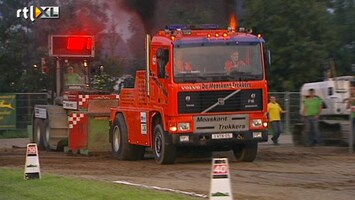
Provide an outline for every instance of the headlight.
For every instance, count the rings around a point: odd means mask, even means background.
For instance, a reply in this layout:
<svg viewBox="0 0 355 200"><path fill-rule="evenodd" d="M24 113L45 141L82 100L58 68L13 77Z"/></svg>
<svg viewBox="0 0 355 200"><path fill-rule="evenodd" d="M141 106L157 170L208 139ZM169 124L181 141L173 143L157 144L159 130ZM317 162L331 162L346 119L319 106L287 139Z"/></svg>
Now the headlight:
<svg viewBox="0 0 355 200"><path fill-rule="evenodd" d="M266 122L264 122L263 125L266 129L268 127L268 123Z"/></svg>
<svg viewBox="0 0 355 200"><path fill-rule="evenodd" d="M190 123L178 123L178 130L181 131L186 131L190 130Z"/></svg>
<svg viewBox="0 0 355 200"><path fill-rule="evenodd" d="M177 127L176 126L173 126L169 127L169 129L172 133L173 132L177 131Z"/></svg>
<svg viewBox="0 0 355 200"><path fill-rule="evenodd" d="M262 120L260 119L253 119L252 122L252 127L256 128L257 127L261 127L262 125Z"/></svg>

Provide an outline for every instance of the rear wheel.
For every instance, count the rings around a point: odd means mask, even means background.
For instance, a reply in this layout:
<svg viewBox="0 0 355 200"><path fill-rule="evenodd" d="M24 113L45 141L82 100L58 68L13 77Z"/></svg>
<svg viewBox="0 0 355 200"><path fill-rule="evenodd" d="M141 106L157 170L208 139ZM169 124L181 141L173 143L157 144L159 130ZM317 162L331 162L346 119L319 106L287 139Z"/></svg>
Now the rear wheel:
<svg viewBox="0 0 355 200"><path fill-rule="evenodd" d="M43 121L45 122L42 125L42 131L43 129L42 134L43 132L42 136L42 139L44 147L47 151L51 150L50 145L50 132L49 121L48 119Z"/></svg>
<svg viewBox="0 0 355 200"><path fill-rule="evenodd" d="M172 164L175 162L176 158L176 148L172 143L171 135L169 137L168 133L164 132L161 124L159 123L155 125L154 130L153 150L155 159L158 164Z"/></svg>
<svg viewBox="0 0 355 200"><path fill-rule="evenodd" d="M258 144L259 143L248 143L244 144L239 144L233 147L233 151L235 158L239 161L247 162L251 162L255 160L257 154Z"/></svg>
<svg viewBox="0 0 355 200"><path fill-rule="evenodd" d="M122 115L118 115L112 129L112 151L115 157L119 160L139 160L144 158L145 148L142 146L140 146L129 144L128 139L128 133L125 121Z"/></svg>
<svg viewBox="0 0 355 200"><path fill-rule="evenodd" d="M38 148L42 150L45 149L44 147L42 135L44 134L43 131L43 123L44 123L42 119L40 119L36 118L35 120L34 118L34 125L33 142L35 142L37 144Z"/></svg>

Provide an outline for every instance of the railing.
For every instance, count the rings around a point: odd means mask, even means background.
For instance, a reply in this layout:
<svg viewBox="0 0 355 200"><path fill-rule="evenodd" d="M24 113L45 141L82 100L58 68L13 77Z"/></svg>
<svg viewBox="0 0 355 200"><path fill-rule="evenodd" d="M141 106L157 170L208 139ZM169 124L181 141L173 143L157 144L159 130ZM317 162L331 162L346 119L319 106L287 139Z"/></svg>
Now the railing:
<svg viewBox="0 0 355 200"><path fill-rule="evenodd" d="M26 129L28 125L31 125L32 115L34 105L39 104L48 104L51 96L48 96L48 93L15 93L16 97L16 129L20 129L22 130ZM300 99L299 92L270 92L270 96L275 96L277 99L277 101L280 105L286 112L286 113L282 115L282 127L284 133L290 133L294 124L298 122L301 118L299 113L300 103Z"/></svg>
<svg viewBox="0 0 355 200"><path fill-rule="evenodd" d="M27 126L32 124L32 119L33 109L34 105L39 104L48 104L48 103L50 99L48 95L48 93L16 93L8 94L10 93L2 94L0 92L0 96L5 96L3 95L11 96L15 96L15 102L10 102L14 105L14 109L16 117L14 119L17 121L11 123L15 124L15 127L10 129L12 130L16 129L17 130L23 130L27 129ZM1 130L5 131L8 129L4 128L1 128ZM4 103L5 101L8 105L9 104L5 99ZM2 109L5 110L5 108Z"/></svg>
<svg viewBox="0 0 355 200"><path fill-rule="evenodd" d="M298 92L271 92L270 91L269 96L275 96L282 109L286 111L287 112L282 115L282 125L283 133L290 134L294 125L295 124L301 120L300 111L299 113L300 107L300 93Z"/></svg>

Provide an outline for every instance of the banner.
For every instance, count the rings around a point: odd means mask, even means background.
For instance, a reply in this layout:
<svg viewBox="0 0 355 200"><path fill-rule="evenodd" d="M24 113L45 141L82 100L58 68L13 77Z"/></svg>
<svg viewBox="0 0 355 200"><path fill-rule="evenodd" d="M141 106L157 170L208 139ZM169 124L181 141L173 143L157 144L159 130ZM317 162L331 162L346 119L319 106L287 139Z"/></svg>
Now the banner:
<svg viewBox="0 0 355 200"><path fill-rule="evenodd" d="M0 130L3 130L16 129L16 94L0 94Z"/></svg>

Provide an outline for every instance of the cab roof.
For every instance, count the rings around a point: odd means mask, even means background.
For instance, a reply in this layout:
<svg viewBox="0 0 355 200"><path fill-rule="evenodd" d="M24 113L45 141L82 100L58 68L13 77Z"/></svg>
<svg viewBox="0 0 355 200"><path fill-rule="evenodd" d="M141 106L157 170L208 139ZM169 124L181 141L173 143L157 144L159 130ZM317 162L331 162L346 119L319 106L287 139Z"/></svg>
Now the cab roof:
<svg viewBox="0 0 355 200"><path fill-rule="evenodd" d="M231 28L225 29L221 29L215 25L190 26L182 25L171 25L166 27L165 31L159 31L153 38L153 42L169 42L175 45L193 44L194 43L198 44L205 43L227 43L234 42L232 43L245 42L249 42L256 43L265 42L261 35L262 34L255 35L250 33L253 32L249 29L239 28L238 32Z"/></svg>

